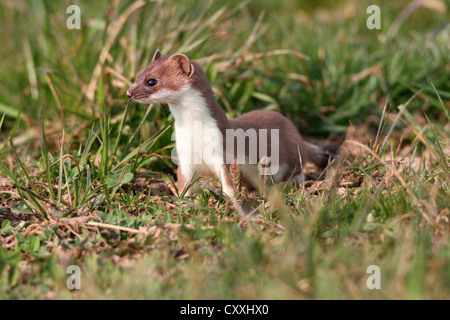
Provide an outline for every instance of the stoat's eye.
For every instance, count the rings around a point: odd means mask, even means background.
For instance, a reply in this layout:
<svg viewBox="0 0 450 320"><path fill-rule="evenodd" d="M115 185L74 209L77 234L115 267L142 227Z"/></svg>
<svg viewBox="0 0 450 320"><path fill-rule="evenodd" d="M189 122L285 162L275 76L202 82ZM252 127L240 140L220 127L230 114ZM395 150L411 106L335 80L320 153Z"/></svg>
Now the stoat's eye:
<svg viewBox="0 0 450 320"><path fill-rule="evenodd" d="M151 87L155 86L158 82L158 80L154 78L150 78L152 79L147 80L146 84Z"/></svg>

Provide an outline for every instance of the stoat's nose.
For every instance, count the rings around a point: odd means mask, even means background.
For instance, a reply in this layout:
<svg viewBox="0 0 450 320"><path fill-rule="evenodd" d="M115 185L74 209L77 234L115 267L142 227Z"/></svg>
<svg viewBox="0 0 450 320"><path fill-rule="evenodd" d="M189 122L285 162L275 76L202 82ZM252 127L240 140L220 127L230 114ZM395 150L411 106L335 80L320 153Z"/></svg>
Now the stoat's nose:
<svg viewBox="0 0 450 320"><path fill-rule="evenodd" d="M131 99L133 95L131 90L130 89L132 88L129 88L126 93L127 97Z"/></svg>

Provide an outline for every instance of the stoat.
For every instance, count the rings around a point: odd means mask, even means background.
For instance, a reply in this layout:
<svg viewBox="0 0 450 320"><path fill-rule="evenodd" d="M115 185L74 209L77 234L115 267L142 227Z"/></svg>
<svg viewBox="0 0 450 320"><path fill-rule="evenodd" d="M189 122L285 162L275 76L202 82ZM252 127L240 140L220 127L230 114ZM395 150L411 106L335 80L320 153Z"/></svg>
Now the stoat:
<svg viewBox="0 0 450 320"><path fill-rule="evenodd" d="M261 110L252 111L230 120L217 102L207 77L201 67L183 54L168 56L162 55L158 49L148 67L139 74L126 95L133 101L144 104L158 103L168 105L175 120L175 130L176 150L178 158L177 187L180 194L189 184L197 172L200 176L211 175L218 177L221 182L223 191L230 196L234 196L235 192L230 171L230 165L237 162L246 181L254 181L254 175L260 174L269 175L274 182L287 181L302 183L303 178L302 169L306 162L310 161L320 168L326 167L329 157L324 149L304 141L292 123L285 117L277 112Z"/></svg>

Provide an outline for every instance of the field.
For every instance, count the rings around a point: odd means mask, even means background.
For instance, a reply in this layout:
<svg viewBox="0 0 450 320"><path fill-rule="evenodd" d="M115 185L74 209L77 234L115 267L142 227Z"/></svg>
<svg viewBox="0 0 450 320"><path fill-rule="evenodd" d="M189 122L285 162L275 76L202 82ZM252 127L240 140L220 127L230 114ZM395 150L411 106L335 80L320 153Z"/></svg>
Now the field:
<svg viewBox="0 0 450 320"><path fill-rule="evenodd" d="M69 1L23 0L0 0L0 299L450 299L450 3L443 0L413 1L161 1L75 1L80 9L80 29L69 29L74 20ZM308 141L341 143L341 152L323 173L311 166L305 171L311 179L297 187L279 183L263 196L240 187L239 203L244 212L206 187L186 198L175 191L176 165L171 161L173 119L167 106L134 104L127 99L125 91L159 48L164 54L184 53L204 67L219 102L230 118L255 109L277 110L289 118ZM380 29L369 29L367 8L373 4L380 6ZM79 266L81 289L69 289L72 279L68 266ZM209 180L211 187L220 189L219 181Z"/></svg>

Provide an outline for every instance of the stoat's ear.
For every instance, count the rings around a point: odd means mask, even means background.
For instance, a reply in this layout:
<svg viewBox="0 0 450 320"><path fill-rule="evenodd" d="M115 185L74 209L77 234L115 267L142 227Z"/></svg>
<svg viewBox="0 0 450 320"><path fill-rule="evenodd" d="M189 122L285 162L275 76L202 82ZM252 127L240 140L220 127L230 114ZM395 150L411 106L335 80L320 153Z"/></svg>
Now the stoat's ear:
<svg viewBox="0 0 450 320"><path fill-rule="evenodd" d="M159 49L157 49L153 57L152 61L158 60L161 56L161 53Z"/></svg>
<svg viewBox="0 0 450 320"><path fill-rule="evenodd" d="M178 69L181 74L185 75L189 78L193 75L194 71L194 66L190 63L189 59L186 55L182 54L175 54L168 59L167 63L173 64Z"/></svg>

